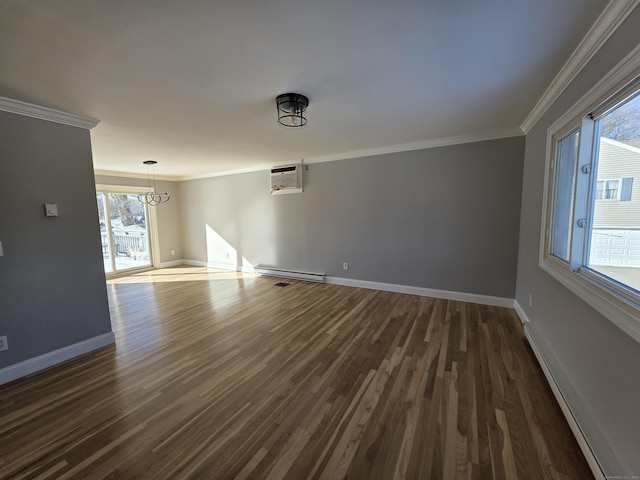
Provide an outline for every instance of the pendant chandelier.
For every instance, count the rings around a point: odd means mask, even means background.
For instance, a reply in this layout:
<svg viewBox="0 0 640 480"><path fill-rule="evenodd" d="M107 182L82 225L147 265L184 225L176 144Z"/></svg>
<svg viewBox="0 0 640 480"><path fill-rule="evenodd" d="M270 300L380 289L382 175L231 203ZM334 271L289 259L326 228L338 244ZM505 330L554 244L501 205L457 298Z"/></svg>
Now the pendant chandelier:
<svg viewBox="0 0 640 480"><path fill-rule="evenodd" d="M309 101L307 97L303 95L295 93L286 93L277 96L276 100L279 124L288 127L303 127L306 125L307 121L305 114Z"/></svg>
<svg viewBox="0 0 640 480"><path fill-rule="evenodd" d="M154 167L158 162L153 160L147 160L142 163L147 166L148 186L150 192L139 194L137 197L140 202L152 206L156 206L162 203L167 203L170 199L170 193L159 193L156 191L156 187ZM150 171L153 175L153 186L152 184Z"/></svg>

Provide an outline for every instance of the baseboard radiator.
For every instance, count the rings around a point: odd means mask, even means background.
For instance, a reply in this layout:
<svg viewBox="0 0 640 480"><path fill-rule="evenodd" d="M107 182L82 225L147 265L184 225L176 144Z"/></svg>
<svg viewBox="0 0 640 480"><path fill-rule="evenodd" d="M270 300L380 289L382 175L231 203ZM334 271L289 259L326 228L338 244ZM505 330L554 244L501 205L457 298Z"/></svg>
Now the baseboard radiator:
<svg viewBox="0 0 640 480"><path fill-rule="evenodd" d="M321 273L304 272L282 269L274 267L258 265L254 269L256 273L263 275L291 279L315 282L320 283L325 283L325 274Z"/></svg>

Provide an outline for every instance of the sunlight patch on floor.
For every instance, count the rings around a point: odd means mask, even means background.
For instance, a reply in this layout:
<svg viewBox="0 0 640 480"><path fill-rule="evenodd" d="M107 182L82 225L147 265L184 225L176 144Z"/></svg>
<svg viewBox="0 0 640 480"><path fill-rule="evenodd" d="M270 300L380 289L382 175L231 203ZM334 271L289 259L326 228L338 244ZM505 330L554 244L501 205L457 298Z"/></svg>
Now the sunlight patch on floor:
<svg viewBox="0 0 640 480"><path fill-rule="evenodd" d="M155 270L132 274L127 276L108 279L107 284L147 283L201 281L222 280L255 278L261 275L254 273L235 272L235 271L203 267L182 266Z"/></svg>

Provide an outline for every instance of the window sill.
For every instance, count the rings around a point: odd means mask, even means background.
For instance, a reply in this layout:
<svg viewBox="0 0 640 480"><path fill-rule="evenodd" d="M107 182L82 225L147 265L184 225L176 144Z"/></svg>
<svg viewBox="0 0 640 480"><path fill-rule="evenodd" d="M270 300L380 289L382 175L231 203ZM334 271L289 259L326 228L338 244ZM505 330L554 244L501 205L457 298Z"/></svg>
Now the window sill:
<svg viewBox="0 0 640 480"><path fill-rule="evenodd" d="M594 275L588 272L570 272L566 266L552 260L544 258L540 261L539 266L581 299L608 319L640 344L640 310L624 298L613 291L597 284Z"/></svg>

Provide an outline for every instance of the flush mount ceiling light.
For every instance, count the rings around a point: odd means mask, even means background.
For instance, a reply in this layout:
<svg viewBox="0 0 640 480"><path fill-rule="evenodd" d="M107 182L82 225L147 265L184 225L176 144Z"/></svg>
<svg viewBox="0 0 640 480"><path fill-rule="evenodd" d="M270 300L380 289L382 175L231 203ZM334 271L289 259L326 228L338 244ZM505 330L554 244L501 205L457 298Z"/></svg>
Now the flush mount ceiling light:
<svg viewBox="0 0 640 480"><path fill-rule="evenodd" d="M308 121L304 115L309 103L308 97L295 93L285 93L278 96L276 99L278 115L278 123L287 127L304 127Z"/></svg>
<svg viewBox="0 0 640 480"><path fill-rule="evenodd" d="M159 162L152 160L147 160L142 163L147 166L148 186L150 191L146 193L140 194L137 197L140 202L152 206L156 206L162 203L167 203L170 199L170 193L158 193L156 190L154 166ZM153 171L153 187L152 184L150 171Z"/></svg>

